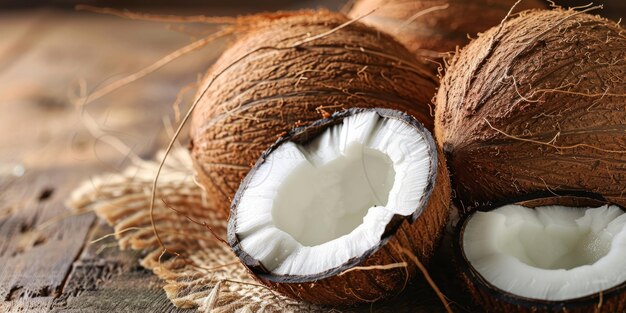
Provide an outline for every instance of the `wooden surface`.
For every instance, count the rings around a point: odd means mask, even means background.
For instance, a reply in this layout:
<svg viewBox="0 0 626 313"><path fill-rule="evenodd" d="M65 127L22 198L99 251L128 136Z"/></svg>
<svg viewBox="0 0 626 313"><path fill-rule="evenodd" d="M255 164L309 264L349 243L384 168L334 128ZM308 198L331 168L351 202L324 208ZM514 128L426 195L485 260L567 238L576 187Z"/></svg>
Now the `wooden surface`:
<svg viewBox="0 0 626 313"><path fill-rule="evenodd" d="M79 182L101 172L120 170L127 164L127 158L104 142L109 135L118 138L141 156L150 157L157 148L164 146L163 116L172 116L171 104L182 87L197 80L219 53L221 44L217 43L192 54L125 88L87 106L83 112L74 107L71 94L75 94L80 81L85 83L88 90L93 90L97 85L136 71L192 40L189 35L169 30L164 24L132 21L86 13L39 10L20 12L7 12L0 14L0 195L0 312L174 312L178 311L165 297L160 279L138 266L138 256L131 252L119 251L112 238L94 243L90 241L112 232L109 227L96 220L92 213L72 217L64 204L66 197ZM91 115L106 134L94 138L84 125ZM209 31L210 27L202 26L192 30L200 33Z"/></svg>

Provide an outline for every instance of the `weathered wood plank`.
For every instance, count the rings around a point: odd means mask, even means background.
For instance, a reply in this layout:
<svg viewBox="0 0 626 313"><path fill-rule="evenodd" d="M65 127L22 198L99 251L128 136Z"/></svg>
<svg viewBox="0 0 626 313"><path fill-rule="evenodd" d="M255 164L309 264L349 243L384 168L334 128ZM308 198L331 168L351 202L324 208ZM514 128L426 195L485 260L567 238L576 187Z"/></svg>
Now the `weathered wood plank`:
<svg viewBox="0 0 626 313"><path fill-rule="evenodd" d="M80 167L77 171L70 171L66 168L61 167L40 171L34 170L28 172L2 194L3 203L11 203L12 214L3 220L0 229L0 286L0 299L11 300L27 297L44 297L53 296L58 293L67 276L71 264L78 256L84 245L87 233L94 219L92 215L76 216L61 220L47 227L40 227L47 221L68 211L63 204L65 195L71 190L71 183L79 180ZM58 184L59 180L68 184Z"/></svg>
<svg viewBox="0 0 626 313"><path fill-rule="evenodd" d="M0 302L0 312L13 313L29 312L36 313L40 313L48 312L50 307L54 300L54 297L49 297L27 298L22 298L11 301Z"/></svg>
<svg viewBox="0 0 626 313"><path fill-rule="evenodd" d="M119 251L115 239L111 237L107 237L95 243L88 243L79 260L74 263L72 271L64 288L62 295L55 300L51 308L53 312L182 312L190 310L176 309L167 298L162 288L163 284L155 275L139 266L138 261L140 253L131 251ZM91 235L92 240L101 238L112 232L111 228L100 222L96 227Z"/></svg>

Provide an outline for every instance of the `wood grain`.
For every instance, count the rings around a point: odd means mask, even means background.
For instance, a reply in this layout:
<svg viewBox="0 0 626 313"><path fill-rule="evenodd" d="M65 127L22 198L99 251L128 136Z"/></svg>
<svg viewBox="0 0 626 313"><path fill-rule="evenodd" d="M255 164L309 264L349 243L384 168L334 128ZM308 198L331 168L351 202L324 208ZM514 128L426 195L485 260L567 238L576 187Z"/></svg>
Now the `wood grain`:
<svg viewBox="0 0 626 313"><path fill-rule="evenodd" d="M151 272L140 267L138 263L140 253L129 251L119 251L114 238L110 237L95 244L88 244L81 256L74 264L65 286L61 295L55 299L51 307L53 312L183 312L187 311L194 312L195 310L176 309L166 297L162 287L162 282ZM92 233L90 238L99 238L111 233L112 229L100 221Z"/></svg>

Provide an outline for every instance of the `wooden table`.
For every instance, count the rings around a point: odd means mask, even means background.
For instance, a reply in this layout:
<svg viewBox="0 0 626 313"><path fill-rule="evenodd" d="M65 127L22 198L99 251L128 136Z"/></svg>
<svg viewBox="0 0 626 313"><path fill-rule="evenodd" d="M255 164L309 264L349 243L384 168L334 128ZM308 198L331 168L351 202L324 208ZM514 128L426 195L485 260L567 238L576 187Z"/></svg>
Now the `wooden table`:
<svg viewBox="0 0 626 313"><path fill-rule="evenodd" d="M80 182L98 173L120 170L128 163L126 157L105 143L108 138L118 138L141 156L148 158L165 144L164 117L173 117L171 105L180 89L197 81L219 54L224 42L217 42L170 64L157 72L79 110L71 103L81 84L89 90L138 70L211 30L211 26L197 25L184 31L168 29L168 24L134 21L83 12L38 9L31 11L0 12L0 308L0 312L47 311L94 312L179 312L167 299L158 278L138 265L138 256L129 251L119 251L112 237L91 244L94 239L113 232L111 228L96 219L93 214L71 215L64 202L71 191ZM101 133L94 137L84 125L94 118ZM212 14L233 14L242 12L222 8ZM186 97L188 105L193 90Z"/></svg>

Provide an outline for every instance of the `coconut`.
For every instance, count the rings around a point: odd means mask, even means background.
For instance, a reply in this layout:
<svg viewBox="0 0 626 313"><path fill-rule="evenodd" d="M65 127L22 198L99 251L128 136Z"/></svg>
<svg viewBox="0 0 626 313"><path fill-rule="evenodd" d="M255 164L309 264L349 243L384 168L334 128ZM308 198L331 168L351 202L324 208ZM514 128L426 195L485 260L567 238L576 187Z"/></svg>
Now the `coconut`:
<svg viewBox="0 0 626 313"><path fill-rule="evenodd" d="M617 23L581 12L572 10L556 9L532 12L505 22L501 27L492 28L467 46L454 58L444 77L436 98L436 137L447 158L457 198L463 208L474 207L536 191L581 190L601 194L614 203L625 205L626 177L626 46L624 31Z"/></svg>
<svg viewBox="0 0 626 313"><path fill-rule="evenodd" d="M200 101L193 114L191 125L191 153L199 182L222 211L226 213L242 179L264 150L291 129L311 122L344 108L359 107L383 107L401 110L414 116L429 129L433 128L434 121L429 103L435 92L436 80L423 66L415 62L410 52L389 36L384 35L344 16L326 11L303 11L270 14L247 20L249 32L241 36L223 55L210 70L198 96Z"/></svg>
<svg viewBox="0 0 626 313"><path fill-rule="evenodd" d="M375 301L398 293L415 277L418 270L409 255L427 264L432 255L446 221L450 192L446 168L429 131L412 117L398 111L385 109L350 109L303 127L297 128L265 151L242 183L232 204L228 227L228 241L236 255L257 279L274 290L293 298L320 304L341 305Z"/></svg>
<svg viewBox="0 0 626 313"><path fill-rule="evenodd" d="M623 261L626 257L626 214L623 209L596 196L580 194L542 197L489 208L482 208L468 216L460 224L455 250L462 277L475 300L488 312L623 312L626 308L626 265Z"/></svg>
<svg viewBox="0 0 626 313"><path fill-rule="evenodd" d="M432 60L438 60L443 53L454 51L457 46L462 47L469 42L469 38L498 24L507 14L516 1L512 0L483 0L477 1L455 0L360 0L355 2L349 13L350 17L356 17L371 13L363 18L363 22L379 29L394 36L410 50L420 57ZM522 0L515 8L513 12L536 8L544 8L546 4L538 0Z"/></svg>

